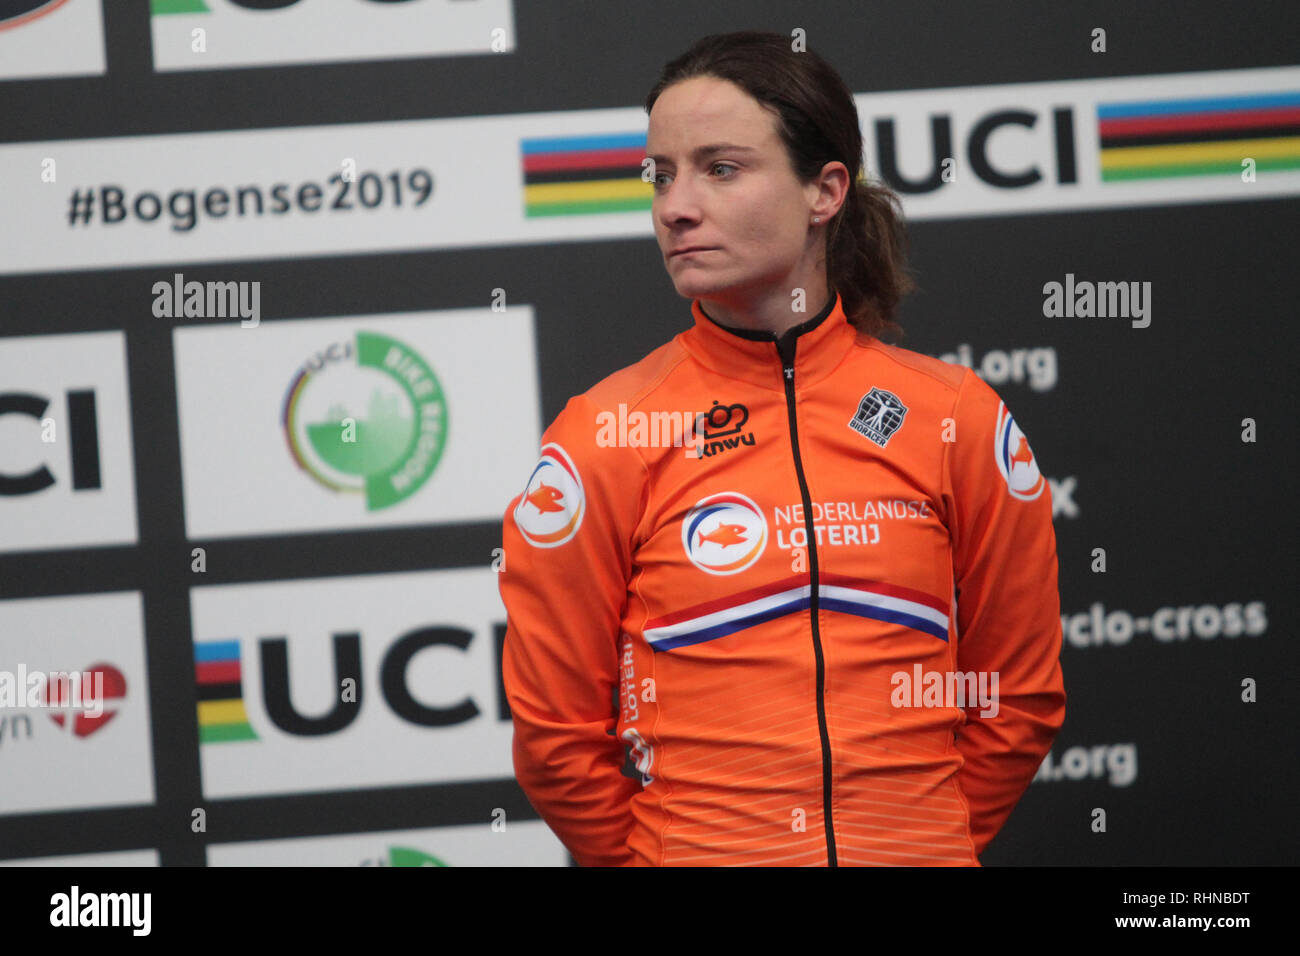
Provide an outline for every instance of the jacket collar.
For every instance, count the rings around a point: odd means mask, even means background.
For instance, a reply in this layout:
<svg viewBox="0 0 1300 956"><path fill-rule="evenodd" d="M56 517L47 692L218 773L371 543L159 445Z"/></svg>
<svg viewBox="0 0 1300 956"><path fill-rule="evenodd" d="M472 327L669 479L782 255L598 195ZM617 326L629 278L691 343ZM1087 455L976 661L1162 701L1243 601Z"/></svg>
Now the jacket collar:
<svg viewBox="0 0 1300 956"><path fill-rule="evenodd" d="M680 334L680 341L690 354L707 367L720 373L762 387L780 391L784 389L785 378L776 336L771 332L729 328L718 323L705 312L698 298L692 301L693 327ZM822 379L838 366L857 337L857 330L847 322L838 292L820 314L788 330L783 336L793 340L795 360L795 385L802 387Z"/></svg>

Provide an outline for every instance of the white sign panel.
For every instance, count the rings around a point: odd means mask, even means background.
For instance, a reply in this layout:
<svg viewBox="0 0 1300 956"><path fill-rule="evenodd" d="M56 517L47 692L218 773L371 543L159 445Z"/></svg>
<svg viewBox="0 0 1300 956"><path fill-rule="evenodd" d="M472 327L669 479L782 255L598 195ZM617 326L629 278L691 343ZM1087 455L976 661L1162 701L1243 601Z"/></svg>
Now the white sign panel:
<svg viewBox="0 0 1300 956"><path fill-rule="evenodd" d="M536 454L541 429L531 307L513 306L498 312L489 308L264 322L245 328L238 320L174 331L186 524L190 538L226 537L432 523L499 520Z"/></svg>
<svg viewBox="0 0 1300 956"><path fill-rule="evenodd" d="M512 778L512 721L502 711L498 638L506 622L495 575L484 559L483 568L200 587L191 590L204 796L217 798L367 788L399 785Z"/></svg>
<svg viewBox="0 0 1300 956"><path fill-rule="evenodd" d="M488 822L473 826L458 826L209 845L207 852L209 866L566 866L569 862L567 850L541 821L510 821L499 815L496 826Z"/></svg>
<svg viewBox="0 0 1300 956"><path fill-rule="evenodd" d="M105 47L102 23L101 0L8 0L0 6L0 80L97 75L105 74Z"/></svg>
<svg viewBox="0 0 1300 956"><path fill-rule="evenodd" d="M512 4L507 0L255 0L152 0L152 26L155 69L184 70L423 57L473 53L509 53L515 50Z"/></svg>
<svg viewBox="0 0 1300 956"><path fill-rule="evenodd" d="M0 813L23 813L150 804L155 800L148 683L145 656L142 601L138 592L0 601L0 760L5 780L0 789Z"/></svg>
<svg viewBox="0 0 1300 956"><path fill-rule="evenodd" d="M0 553L115 544L134 544L137 539L136 496L124 333L108 332L0 338Z"/></svg>
<svg viewBox="0 0 1300 956"><path fill-rule="evenodd" d="M640 107L614 109L0 145L0 221L23 224L6 233L0 273L313 256L396 250L468 248L610 238L653 238L650 183L642 179L648 117ZM1297 142L1268 119L1300 104L1300 67L1275 68L855 95L869 175L879 178L888 166L897 177L905 217L915 220L1212 201L1239 201L1300 194ZM46 159L57 161L57 183L41 179Z"/></svg>

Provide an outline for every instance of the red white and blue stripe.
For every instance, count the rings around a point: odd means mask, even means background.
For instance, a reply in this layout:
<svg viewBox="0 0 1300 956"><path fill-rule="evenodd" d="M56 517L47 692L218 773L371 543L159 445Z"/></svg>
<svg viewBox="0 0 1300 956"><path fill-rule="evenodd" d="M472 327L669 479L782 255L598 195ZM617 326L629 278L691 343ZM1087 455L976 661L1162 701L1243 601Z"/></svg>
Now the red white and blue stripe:
<svg viewBox="0 0 1300 956"><path fill-rule="evenodd" d="M806 575L797 575L764 586L693 606L647 621L643 633L645 640L657 652L714 640L783 616L808 610L811 606L812 585ZM822 573L820 577L818 596L821 609L892 623L928 634L946 642L948 636L950 606L947 601L915 589L843 575Z"/></svg>

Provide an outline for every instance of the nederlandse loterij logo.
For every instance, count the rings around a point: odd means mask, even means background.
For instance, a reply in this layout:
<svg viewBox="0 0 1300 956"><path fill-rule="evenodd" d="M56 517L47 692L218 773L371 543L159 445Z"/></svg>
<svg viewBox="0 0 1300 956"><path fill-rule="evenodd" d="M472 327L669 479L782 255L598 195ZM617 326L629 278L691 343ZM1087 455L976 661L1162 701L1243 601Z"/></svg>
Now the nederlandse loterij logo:
<svg viewBox="0 0 1300 956"><path fill-rule="evenodd" d="M578 470L565 450L559 444L549 443L543 447L541 455L513 512L516 525L527 542L538 547L553 547L564 544L577 532L585 512L585 494Z"/></svg>
<svg viewBox="0 0 1300 956"><path fill-rule="evenodd" d="M695 566L711 574L726 575L737 573L751 566L763 552L768 538L767 524L761 510L750 498L736 492L724 492L701 499L683 518L682 537L686 554Z"/></svg>
<svg viewBox="0 0 1300 956"><path fill-rule="evenodd" d="M281 421L293 460L318 483L334 491L364 494L367 511L390 507L413 495L434 472L446 444L448 422L447 402L438 378L424 358L408 345L382 334L358 332L354 342L333 342L305 361L287 390Z"/></svg>
<svg viewBox="0 0 1300 956"><path fill-rule="evenodd" d="M998 412L998 423L995 432L994 453L997 465L1013 496L1026 501L1037 499L1047 484L1040 472L1026 437L1016 424L1005 404L1000 401Z"/></svg>

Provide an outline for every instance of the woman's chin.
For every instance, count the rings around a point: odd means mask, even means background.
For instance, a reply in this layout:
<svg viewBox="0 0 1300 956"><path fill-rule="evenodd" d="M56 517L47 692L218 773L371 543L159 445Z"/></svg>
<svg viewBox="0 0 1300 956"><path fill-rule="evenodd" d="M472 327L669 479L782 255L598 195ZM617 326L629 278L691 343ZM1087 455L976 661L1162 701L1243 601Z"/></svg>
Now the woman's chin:
<svg viewBox="0 0 1300 956"><path fill-rule="evenodd" d="M673 278L676 290L681 297L693 299L706 297L721 290L721 285L717 282L702 276L686 275L681 275Z"/></svg>

